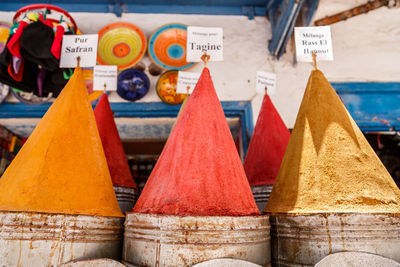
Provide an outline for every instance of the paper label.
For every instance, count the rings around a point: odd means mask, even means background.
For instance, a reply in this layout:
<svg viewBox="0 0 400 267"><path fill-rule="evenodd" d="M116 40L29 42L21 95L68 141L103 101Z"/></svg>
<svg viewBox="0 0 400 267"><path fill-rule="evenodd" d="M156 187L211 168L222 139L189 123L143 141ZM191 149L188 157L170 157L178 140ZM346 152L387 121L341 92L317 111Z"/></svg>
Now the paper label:
<svg viewBox="0 0 400 267"><path fill-rule="evenodd" d="M178 74L177 88L176 92L182 94L188 94L188 89L190 95L193 91L195 87L200 76L200 73L189 72L183 71L179 71Z"/></svg>
<svg viewBox="0 0 400 267"><path fill-rule="evenodd" d="M117 75L118 73L117 66L113 65L96 65L93 70L93 90L96 91L103 91L104 89L104 85L106 85L106 91L116 91L117 89Z"/></svg>
<svg viewBox="0 0 400 267"><path fill-rule="evenodd" d="M333 61L333 55L331 33L330 26L321 26L317 27L295 27L296 56L298 61L307 62L313 62L312 54L314 51L317 57L317 61Z"/></svg>
<svg viewBox="0 0 400 267"><path fill-rule="evenodd" d="M210 56L209 61L223 61L223 28L204 27L200 27L188 26L187 31L186 62L198 62L202 61L201 56L205 53Z"/></svg>
<svg viewBox="0 0 400 267"><path fill-rule="evenodd" d="M257 71L256 76L256 91L257 93L264 94L267 89L267 95L275 95L276 91L276 74L262 71Z"/></svg>
<svg viewBox="0 0 400 267"><path fill-rule="evenodd" d="M60 61L60 68L73 68L77 67L77 61L78 55L80 58L80 67L94 67L96 64L97 56L97 52L98 34L89 34L87 35L64 35L63 37L61 54Z"/></svg>

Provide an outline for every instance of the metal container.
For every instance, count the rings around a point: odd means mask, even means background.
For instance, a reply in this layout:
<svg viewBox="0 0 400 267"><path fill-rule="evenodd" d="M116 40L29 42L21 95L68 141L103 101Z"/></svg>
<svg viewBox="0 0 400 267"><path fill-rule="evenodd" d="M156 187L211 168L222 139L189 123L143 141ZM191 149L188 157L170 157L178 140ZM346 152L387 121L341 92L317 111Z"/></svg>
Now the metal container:
<svg viewBox="0 0 400 267"><path fill-rule="evenodd" d="M273 184L268 184L266 185L256 186L252 186L251 189L257 205L261 213L262 213L265 208L270 195L273 187Z"/></svg>
<svg viewBox="0 0 400 267"><path fill-rule="evenodd" d="M124 267L126 266L117 261L109 259L103 258L104 259L84 260L75 260L61 265L60 267Z"/></svg>
<svg viewBox="0 0 400 267"><path fill-rule="evenodd" d="M185 216L159 215L135 213L128 213L125 222L125 228L123 252L123 263L129 266L189 266L212 259L223 258L229 258L240 259L261 265L266 267L270 262L270 225L268 216L245 216L241 217L221 216Z"/></svg>
<svg viewBox="0 0 400 267"><path fill-rule="evenodd" d="M138 193L137 189L129 187L115 186L114 185L114 189L116 196L120 209L124 214L128 211L132 211L133 207L135 203L138 198Z"/></svg>
<svg viewBox="0 0 400 267"><path fill-rule="evenodd" d="M94 216L39 213L19 212L7 212L1 211L0 216L0 257L2 266L33 266L37 267L46 266L57 266L75 259L109 258L119 260L121 256L123 224L123 218Z"/></svg>
<svg viewBox="0 0 400 267"><path fill-rule="evenodd" d="M278 266L313 266L326 256L336 252L350 251L367 252L390 258L396 261L400 261L400 214L356 213L327 213L305 214L289 214L275 214L270 217L271 227L272 264Z"/></svg>

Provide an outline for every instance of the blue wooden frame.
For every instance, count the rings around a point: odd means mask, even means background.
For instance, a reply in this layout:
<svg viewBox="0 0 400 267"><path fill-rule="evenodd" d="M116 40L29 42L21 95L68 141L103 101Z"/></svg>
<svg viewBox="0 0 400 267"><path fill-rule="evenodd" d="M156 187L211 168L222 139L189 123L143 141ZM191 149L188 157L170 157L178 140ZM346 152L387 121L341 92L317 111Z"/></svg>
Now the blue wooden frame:
<svg viewBox="0 0 400 267"><path fill-rule="evenodd" d="M180 105L170 105L160 102L150 102L130 103L112 102L111 105L115 117L132 117L141 118L164 117L176 117L180 108ZM223 101L221 103L226 117L238 117L240 120L242 130L243 148L245 154L247 152L249 141L253 132L253 118L251 102L247 101ZM12 103L9 102L0 104L0 118L41 118L52 104L48 103L40 105L30 105L22 103Z"/></svg>
<svg viewBox="0 0 400 267"><path fill-rule="evenodd" d="M268 2L266 11L271 25L272 34L272 38L269 44L268 48L271 54L278 59L284 54L288 42L292 35L299 13L303 20L299 22L301 26L307 26L310 24L312 17L318 6L319 0L272 0Z"/></svg>
<svg viewBox="0 0 400 267"><path fill-rule="evenodd" d="M349 82L345 83L331 83L342 100L344 104L362 131L367 132L392 131L393 130L400 131L400 82Z"/></svg>
<svg viewBox="0 0 400 267"><path fill-rule="evenodd" d="M72 0L68 1L60 0L46 0L45 3L58 6L70 12L93 12L106 13L111 12L121 17L122 13L154 13L177 14L195 14L218 15L243 15L247 16L251 19L255 16L265 16L266 12L266 6L269 0L211 0L207 1L197 0L149 0L145 1L139 0ZM0 11L15 11L26 5L37 3L39 1L33 0L3 0L0 4Z"/></svg>

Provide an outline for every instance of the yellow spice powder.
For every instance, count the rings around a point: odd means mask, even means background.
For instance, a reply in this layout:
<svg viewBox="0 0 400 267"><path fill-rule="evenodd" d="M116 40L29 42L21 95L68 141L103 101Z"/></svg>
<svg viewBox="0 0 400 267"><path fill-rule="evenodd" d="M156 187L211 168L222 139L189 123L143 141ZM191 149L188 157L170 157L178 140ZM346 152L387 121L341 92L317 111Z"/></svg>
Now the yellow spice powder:
<svg viewBox="0 0 400 267"><path fill-rule="evenodd" d="M277 179L265 210L268 213L357 212L383 212L400 213L400 191L383 165L344 106L340 99L320 70L316 70L311 73L291 137L286 150Z"/></svg>

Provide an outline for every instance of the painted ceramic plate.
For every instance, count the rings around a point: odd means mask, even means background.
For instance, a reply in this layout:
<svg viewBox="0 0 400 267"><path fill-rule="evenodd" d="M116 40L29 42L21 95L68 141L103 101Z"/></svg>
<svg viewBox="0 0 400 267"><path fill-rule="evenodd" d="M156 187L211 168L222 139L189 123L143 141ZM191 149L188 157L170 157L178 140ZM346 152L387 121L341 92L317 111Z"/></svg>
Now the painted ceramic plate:
<svg viewBox="0 0 400 267"><path fill-rule="evenodd" d="M0 22L0 54L3 51L9 36L10 29L12 25L6 22Z"/></svg>
<svg viewBox="0 0 400 267"><path fill-rule="evenodd" d="M140 99L148 93L150 85L150 81L147 75L143 72L139 70L133 69L125 70L118 75L117 93L124 99L131 101L135 101Z"/></svg>
<svg viewBox="0 0 400 267"><path fill-rule="evenodd" d="M111 24L103 28L99 32L99 36L97 60L101 65L117 65L119 70L123 70L132 67L140 61L146 52L146 37L140 29L134 25L129 23L120 22Z"/></svg>
<svg viewBox="0 0 400 267"><path fill-rule="evenodd" d="M183 102L186 96L185 94L177 94L176 91L177 87L178 71L168 71L162 74L158 80L157 82L156 89L158 95L163 102L169 104L179 104Z"/></svg>
<svg viewBox="0 0 400 267"><path fill-rule="evenodd" d="M186 62L186 51L187 29L186 25L175 23L163 25L153 32L149 39L148 54L153 63L159 67L165 70L185 70L192 67L197 63L190 62Z"/></svg>

